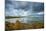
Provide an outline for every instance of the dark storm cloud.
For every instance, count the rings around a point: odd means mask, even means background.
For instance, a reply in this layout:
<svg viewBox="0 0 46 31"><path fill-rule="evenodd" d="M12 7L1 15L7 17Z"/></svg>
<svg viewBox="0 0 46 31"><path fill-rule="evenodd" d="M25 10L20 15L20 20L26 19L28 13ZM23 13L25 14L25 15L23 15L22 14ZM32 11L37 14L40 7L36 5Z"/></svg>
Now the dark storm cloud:
<svg viewBox="0 0 46 31"><path fill-rule="evenodd" d="M44 3L34 3L33 8L34 13L35 12L39 12L44 11Z"/></svg>
<svg viewBox="0 0 46 31"><path fill-rule="evenodd" d="M13 5L14 7L14 9L23 9L28 10L30 8L31 10L31 7L32 3L23 1L12 1L6 0L6 4L5 2L6 6L6 8L8 8L7 4Z"/></svg>
<svg viewBox="0 0 46 31"><path fill-rule="evenodd" d="M5 0L5 4L12 4L12 1L6 0Z"/></svg>
<svg viewBox="0 0 46 31"><path fill-rule="evenodd" d="M6 0L6 5L9 4L13 5L14 7L14 9L25 9L26 10L33 9L33 11L36 12L43 11L44 9L43 3L41 3L29 2L17 1L12 1ZM7 5L6 8L8 8ZM33 8L31 7L33 6ZM32 5L32 4L33 4L33 5Z"/></svg>
<svg viewBox="0 0 46 31"><path fill-rule="evenodd" d="M6 0L5 5L6 15L14 15L12 16L16 15L14 16L18 15L22 15L26 16L29 15L33 15L30 13L34 13L32 14L36 15L39 13L40 14L43 14L38 12L43 12L44 10L44 6L43 5L45 4L42 3L34 2L22 1L16 1ZM36 14L36 13L37 13L37 14Z"/></svg>

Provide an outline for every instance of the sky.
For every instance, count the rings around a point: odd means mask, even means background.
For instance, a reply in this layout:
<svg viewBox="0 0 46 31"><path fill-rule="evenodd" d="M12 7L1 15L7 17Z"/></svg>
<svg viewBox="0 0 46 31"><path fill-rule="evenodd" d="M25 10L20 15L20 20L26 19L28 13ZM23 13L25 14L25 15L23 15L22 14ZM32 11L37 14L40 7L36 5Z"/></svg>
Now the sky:
<svg viewBox="0 0 46 31"><path fill-rule="evenodd" d="M5 9L6 13L5 11L6 16L43 16L44 12L44 3L36 2L23 1L16 1L10 0L6 0L5 5Z"/></svg>
<svg viewBox="0 0 46 31"><path fill-rule="evenodd" d="M21 20L19 19L21 21L27 22L32 20L32 21L36 20L34 21L39 20L44 20L44 16L43 18L44 14L44 3L36 2L23 1L19 1L9 0L5 0L5 16L31 16L31 18L21 18ZM13 21L10 22L15 22L14 18ZM11 20L11 19L10 18L10 20ZM24 20L23 21L23 19L24 19Z"/></svg>

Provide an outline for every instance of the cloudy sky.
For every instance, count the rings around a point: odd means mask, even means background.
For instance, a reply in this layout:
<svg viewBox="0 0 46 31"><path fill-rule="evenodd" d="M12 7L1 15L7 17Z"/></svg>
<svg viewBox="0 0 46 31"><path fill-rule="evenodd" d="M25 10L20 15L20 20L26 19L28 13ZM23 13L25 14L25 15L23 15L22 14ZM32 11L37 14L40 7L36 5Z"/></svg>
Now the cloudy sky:
<svg viewBox="0 0 46 31"><path fill-rule="evenodd" d="M16 1L10 0L6 0L5 5L5 9L6 13L5 11L6 16L43 16L44 12L43 13L44 9L44 4L43 3L35 2L23 1Z"/></svg>
<svg viewBox="0 0 46 31"><path fill-rule="evenodd" d="M25 22L32 21L36 20L34 21L39 20L44 20L43 16L44 14L44 3L36 2L23 1L19 1L9 0L5 0L5 15L8 16L33 16L30 18L24 18L18 19L23 22L24 21ZM13 20L11 19L10 19L11 21L9 22L15 22L14 18ZM23 19L24 19L24 20L23 21ZM8 19L8 21L9 21L9 20Z"/></svg>

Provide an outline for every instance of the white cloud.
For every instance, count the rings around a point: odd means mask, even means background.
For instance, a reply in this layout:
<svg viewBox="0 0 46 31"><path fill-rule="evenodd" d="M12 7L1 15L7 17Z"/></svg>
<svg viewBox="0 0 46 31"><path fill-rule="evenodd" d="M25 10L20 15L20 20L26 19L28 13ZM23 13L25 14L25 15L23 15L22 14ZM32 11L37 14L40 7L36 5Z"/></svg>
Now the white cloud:
<svg viewBox="0 0 46 31"><path fill-rule="evenodd" d="M40 14L44 14L44 12L40 12L36 14L42 15Z"/></svg>
<svg viewBox="0 0 46 31"><path fill-rule="evenodd" d="M22 1L24 2L16 2L12 1L13 4L8 4L6 5L7 9L7 11L6 15L15 16L25 16L32 15L33 8L32 7L34 6L31 5L30 7L32 8L29 8L26 12L25 9L14 9L14 7L18 8L22 6L23 6L23 7L27 5L29 3ZM41 13L42 15L42 12L38 12L40 13L36 13L40 15ZM20 4L19 5L19 3L20 3ZM10 11L10 12L9 13L9 11Z"/></svg>

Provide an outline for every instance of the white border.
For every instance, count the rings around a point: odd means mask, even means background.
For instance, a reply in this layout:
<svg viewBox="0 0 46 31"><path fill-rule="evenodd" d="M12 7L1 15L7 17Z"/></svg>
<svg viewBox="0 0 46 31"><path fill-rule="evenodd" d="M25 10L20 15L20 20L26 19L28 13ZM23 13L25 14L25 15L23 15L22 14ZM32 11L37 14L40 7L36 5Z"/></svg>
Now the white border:
<svg viewBox="0 0 46 31"><path fill-rule="evenodd" d="M46 31L46 0L44 0L44 31Z"/></svg>
<svg viewBox="0 0 46 31"><path fill-rule="evenodd" d="M5 31L5 8L4 7L5 7L5 0L0 0L0 31ZM19 30L19 31L43 31L43 29L32 29L32 30ZM21 0L21 1L44 2L43 0ZM45 6L45 23L46 23L46 6ZM44 30L45 31L45 29ZM46 4L45 4L46 5Z"/></svg>
<svg viewBox="0 0 46 31"><path fill-rule="evenodd" d="M4 31L5 29L5 23L4 12L4 7L5 3L4 5L4 0L0 0L0 31Z"/></svg>

